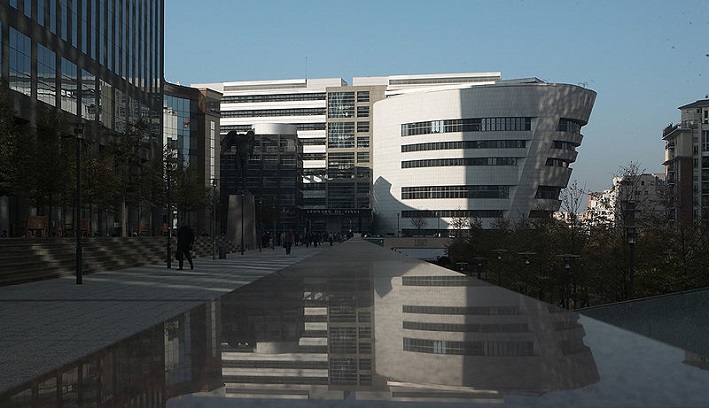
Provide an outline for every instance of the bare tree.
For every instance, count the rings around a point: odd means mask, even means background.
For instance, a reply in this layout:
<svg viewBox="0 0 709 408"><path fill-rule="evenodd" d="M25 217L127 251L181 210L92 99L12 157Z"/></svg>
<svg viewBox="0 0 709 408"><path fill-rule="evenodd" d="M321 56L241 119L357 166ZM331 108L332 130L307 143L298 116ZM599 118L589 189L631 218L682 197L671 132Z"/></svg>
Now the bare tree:
<svg viewBox="0 0 709 408"><path fill-rule="evenodd" d="M420 237L421 233L421 230L425 228L426 227L428 223L425 217L421 216L413 216L410 221L412 226L417 230L417 233Z"/></svg>

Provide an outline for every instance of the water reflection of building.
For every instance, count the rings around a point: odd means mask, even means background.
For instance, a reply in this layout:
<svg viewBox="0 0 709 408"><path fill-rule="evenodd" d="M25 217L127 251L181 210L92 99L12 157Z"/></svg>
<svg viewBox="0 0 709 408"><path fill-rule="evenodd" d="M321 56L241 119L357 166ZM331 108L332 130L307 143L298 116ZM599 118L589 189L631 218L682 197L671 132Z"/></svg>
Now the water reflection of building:
<svg viewBox="0 0 709 408"><path fill-rule="evenodd" d="M222 361L226 397L308 398L341 399L351 390L371 387L373 381L372 340L371 277L346 271L328 272L318 270L313 273L294 272L274 275L250 285L223 300L224 329Z"/></svg>
<svg viewBox="0 0 709 408"><path fill-rule="evenodd" d="M584 332L577 315L436 266L405 257L367 243L348 242L347 256L357 262L342 262L344 255L336 247L317 257L250 285L223 299L224 333L223 371L226 397L253 398L343 398L350 396L365 400L468 401L496 401L506 393L542 393L554 390L575 389L599 381L599 375L590 350L583 343Z"/></svg>
<svg viewBox="0 0 709 408"><path fill-rule="evenodd" d="M543 393L548 391L578 388L599 381L599 375L589 348L583 344L584 330L577 322L578 316L530 298L427 264L419 264L406 271L403 276L393 275L387 271L375 271L375 353L377 374L395 381L431 391L443 386L454 387L449 390L487 390L507 392Z"/></svg>
<svg viewBox="0 0 709 408"><path fill-rule="evenodd" d="M117 343L101 351L87 356L38 378L0 396L0 407L70 407L74 406L113 407L134 406L143 408L164 407L168 399L177 395L194 392L211 390L222 384L220 358L217 341L219 312L219 303L212 302L201 306Z"/></svg>

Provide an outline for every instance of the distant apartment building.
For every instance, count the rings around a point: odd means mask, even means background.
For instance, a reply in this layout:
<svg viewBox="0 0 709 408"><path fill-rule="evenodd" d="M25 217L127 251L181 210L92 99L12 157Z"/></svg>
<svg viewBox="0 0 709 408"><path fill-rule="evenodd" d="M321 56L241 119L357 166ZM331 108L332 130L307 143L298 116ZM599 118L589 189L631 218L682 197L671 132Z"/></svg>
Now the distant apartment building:
<svg viewBox="0 0 709 408"><path fill-rule="evenodd" d="M595 226L604 225L611 226L622 221L622 215L627 206L627 202L635 203L634 209L635 221L640 222L651 219L665 219L666 215L665 174L640 174L638 175L612 178L612 188L599 192L588 193L588 209L583 218L588 224Z"/></svg>
<svg viewBox="0 0 709 408"><path fill-rule="evenodd" d="M668 216L671 222L694 222L707 218L706 210L709 205L709 98L678 107L681 113L681 121L677 124L671 124L664 129L662 138L665 142L665 159L664 163L668 192Z"/></svg>

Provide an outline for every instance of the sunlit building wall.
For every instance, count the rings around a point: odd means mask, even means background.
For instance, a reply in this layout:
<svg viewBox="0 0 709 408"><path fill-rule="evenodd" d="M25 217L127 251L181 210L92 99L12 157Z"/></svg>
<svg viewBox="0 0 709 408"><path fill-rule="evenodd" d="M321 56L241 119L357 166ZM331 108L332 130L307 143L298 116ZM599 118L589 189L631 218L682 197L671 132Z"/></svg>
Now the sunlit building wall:
<svg viewBox="0 0 709 408"><path fill-rule="evenodd" d="M596 92L577 86L547 83L534 78L446 89L434 87L403 92L374 104L373 159L374 198L373 209L379 219L381 232L390 235L431 235L442 229L452 229L456 219L480 220L484 227L501 218L513 221L537 217L549 217L560 208L559 193L567 185L582 137L581 128L588 122Z"/></svg>

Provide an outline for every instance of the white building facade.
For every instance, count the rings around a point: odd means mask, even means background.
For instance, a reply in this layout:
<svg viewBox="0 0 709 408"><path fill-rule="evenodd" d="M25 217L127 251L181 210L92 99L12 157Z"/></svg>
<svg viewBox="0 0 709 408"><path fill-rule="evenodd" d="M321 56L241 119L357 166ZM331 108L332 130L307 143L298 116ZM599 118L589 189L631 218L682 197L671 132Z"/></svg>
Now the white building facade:
<svg viewBox="0 0 709 408"><path fill-rule="evenodd" d="M479 220L486 228L501 217L513 221L527 218L551 216L560 207L559 194L567 185L582 137L581 128L587 124L596 96L595 92L578 86L547 83L532 77L532 79L431 86L407 89L374 104L373 123L373 210L377 218L378 232L388 235L430 235L452 227L457 219Z"/></svg>

